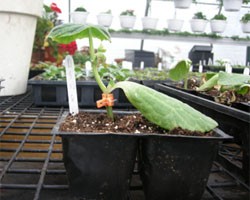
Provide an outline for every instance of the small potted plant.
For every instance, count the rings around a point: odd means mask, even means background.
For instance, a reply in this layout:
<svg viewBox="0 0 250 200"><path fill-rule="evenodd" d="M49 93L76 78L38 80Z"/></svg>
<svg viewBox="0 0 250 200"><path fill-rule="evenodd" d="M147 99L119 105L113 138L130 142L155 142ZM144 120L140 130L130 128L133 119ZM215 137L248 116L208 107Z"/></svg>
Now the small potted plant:
<svg viewBox="0 0 250 200"><path fill-rule="evenodd" d="M89 48L94 77L103 93L101 100L97 101L97 107L106 107L106 116L93 111L72 114L66 113L53 129L53 133L61 136L63 141L63 158L69 181L69 188L77 197L92 199L124 200L128 198L128 190L137 150L141 149L142 169L141 173L147 200L156 195L161 197L157 199L167 199L168 195L176 199L199 199L204 191L212 161L217 150L219 140L230 138L220 131L214 129L218 124L213 120L198 112L186 104L140 84L129 81L123 81L115 83L111 80L108 86L104 85L97 70L105 55L101 52L94 53L93 38L104 40L110 40L110 36L106 29L99 26L75 24L64 24L53 29L48 37L60 43L68 43L77 39L87 38L89 42ZM139 112L137 116L132 112L113 113L112 108L114 101L112 92L116 89L122 89L128 99ZM169 131L177 128L189 133L198 131L199 137L186 136L178 136L179 130L171 135L165 134ZM189 166L197 166L195 171L192 167L193 174L190 174L190 168L184 167L183 163ZM141 123L141 116L150 123L146 126ZM118 126L122 116L127 117L123 123ZM173 182L176 188L166 187ZM173 168L182 175L177 177ZM199 151L192 147L199 145ZM182 179L185 174L189 174L186 179ZM183 189L188 192L180 194ZM131 130L130 125L137 128ZM210 136L211 130L216 132ZM142 142L139 148L139 138ZM154 188L161 188L160 192ZM94 129L93 124L98 125ZM84 120L90 120L88 123Z"/></svg>
<svg viewBox="0 0 250 200"><path fill-rule="evenodd" d="M220 14L216 14L210 21L210 23L211 31L215 33L220 33L224 32L227 24L227 17L222 14L218 13Z"/></svg>
<svg viewBox="0 0 250 200"><path fill-rule="evenodd" d="M207 23L208 21L205 15L201 12L196 12L198 13L195 13L193 17L190 21L191 29L194 32L204 32L206 28Z"/></svg>
<svg viewBox="0 0 250 200"><path fill-rule="evenodd" d="M87 18L89 14L85 8L81 6L82 7L78 7L74 10L75 11L71 13L72 22L74 23L85 24L87 20Z"/></svg>
<svg viewBox="0 0 250 200"><path fill-rule="evenodd" d="M175 9L176 8L185 9L190 7L190 6L192 2L192 0L174 0Z"/></svg>
<svg viewBox="0 0 250 200"><path fill-rule="evenodd" d="M250 13L249 12L247 13L246 14L242 16L241 21L240 19L241 23L242 31L245 33L250 33Z"/></svg>
<svg viewBox="0 0 250 200"><path fill-rule="evenodd" d="M134 26L136 21L136 17L134 13L134 10L126 10L122 12L121 11L120 18L120 24L122 28L127 29L133 29Z"/></svg>
<svg viewBox="0 0 250 200"><path fill-rule="evenodd" d="M142 24L143 31L144 30L155 30L157 26L158 20L158 18L154 18L149 16L146 16L141 18Z"/></svg>
<svg viewBox="0 0 250 200"><path fill-rule="evenodd" d="M176 32L181 31L182 28L184 23L184 20L178 19L175 17L171 19L169 19L167 20L168 28L169 31L173 31Z"/></svg>
<svg viewBox="0 0 250 200"><path fill-rule="evenodd" d="M111 25L113 20L113 16L111 10L107 10L109 11L99 13L97 16L97 20L99 25L106 27L110 27Z"/></svg>
<svg viewBox="0 0 250 200"><path fill-rule="evenodd" d="M244 0L223 0L223 1L223 5L226 12L227 11L232 12L239 11L242 5L243 1ZM221 1L222 1L222 0L219 0Z"/></svg>

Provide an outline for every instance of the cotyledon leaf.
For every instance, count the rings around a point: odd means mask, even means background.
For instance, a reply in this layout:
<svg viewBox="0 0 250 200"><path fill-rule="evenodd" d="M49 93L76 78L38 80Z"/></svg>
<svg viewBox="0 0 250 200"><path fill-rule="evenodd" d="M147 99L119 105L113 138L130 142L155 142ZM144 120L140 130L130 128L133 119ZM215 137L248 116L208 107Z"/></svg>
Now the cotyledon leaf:
<svg viewBox="0 0 250 200"><path fill-rule="evenodd" d="M142 85L133 82L127 81L117 82L114 88L121 88L124 92L129 101L140 111L143 116L153 123L167 130L171 130L178 127L192 131L197 131L206 132L211 130L218 126L217 122L201 113L188 105L174 98L168 96L157 91Z"/></svg>
<svg viewBox="0 0 250 200"><path fill-rule="evenodd" d="M66 44L71 42L77 39L88 38L90 37L90 35L94 38L96 38L102 41L103 40L110 40L110 35L105 28L97 25L85 24L81 24L67 23L55 27L52 29L48 35L48 38L50 38L55 41L59 43Z"/></svg>
<svg viewBox="0 0 250 200"><path fill-rule="evenodd" d="M217 74L215 75L203 84L198 88L197 87L197 91L204 91L208 90L212 88L216 85L218 84L219 76L219 74Z"/></svg>

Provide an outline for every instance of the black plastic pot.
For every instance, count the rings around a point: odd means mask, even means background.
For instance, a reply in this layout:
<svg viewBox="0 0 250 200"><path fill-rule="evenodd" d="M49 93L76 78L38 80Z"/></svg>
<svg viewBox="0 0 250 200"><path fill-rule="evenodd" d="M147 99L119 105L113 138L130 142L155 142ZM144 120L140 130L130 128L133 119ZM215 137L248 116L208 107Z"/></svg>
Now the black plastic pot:
<svg viewBox="0 0 250 200"><path fill-rule="evenodd" d="M39 69L41 70L30 70L29 73L28 79L30 79L40 74L41 74L46 70Z"/></svg>
<svg viewBox="0 0 250 200"><path fill-rule="evenodd" d="M200 200L203 195L213 161L218 150L219 142L225 139L229 139L230 137L218 129L215 129L216 135L212 137L181 136L167 135L153 135L142 138L141 145L141 174L145 196L147 200Z"/></svg>
<svg viewBox="0 0 250 200"><path fill-rule="evenodd" d="M59 127L61 123L68 114L66 111L63 115L59 123L54 128L52 132L60 136L61 136L63 145L63 159L66 170L69 183L69 189L72 194L72 197L76 197L80 199L93 200L91 199L100 200L128 200L128 193L136 156L138 144L138 137L132 134L128 134L120 133L122 134L94 133L76 133L60 132Z"/></svg>
<svg viewBox="0 0 250 200"><path fill-rule="evenodd" d="M235 108L220 104L214 101L206 99L202 97L182 91L176 88L171 87L161 84L154 86L157 90L168 95L178 99L188 104L203 113L209 116L218 122L219 128L228 134L234 136L234 142L242 146L243 154L242 167L237 165L233 165L234 171L240 175L244 178L246 182L249 182L249 152L250 140L249 136L250 124L250 114L247 110L246 112Z"/></svg>

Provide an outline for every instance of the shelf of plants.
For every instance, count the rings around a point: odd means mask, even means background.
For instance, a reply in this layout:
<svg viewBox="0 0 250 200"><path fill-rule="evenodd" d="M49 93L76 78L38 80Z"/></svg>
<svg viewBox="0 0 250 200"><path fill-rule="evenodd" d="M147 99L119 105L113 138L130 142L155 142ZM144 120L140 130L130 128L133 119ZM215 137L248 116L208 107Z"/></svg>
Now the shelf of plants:
<svg viewBox="0 0 250 200"><path fill-rule="evenodd" d="M184 33L166 33L166 31L139 31L133 30L135 31L129 31L119 30L117 31L111 31L111 36L114 38L121 38L134 39L151 40L155 40L176 41L181 42L202 43L215 44L228 45L249 46L250 44L250 40L245 38L231 38L221 37L215 34L193 34L182 32Z"/></svg>
<svg viewBox="0 0 250 200"><path fill-rule="evenodd" d="M0 137L0 159L1 163L0 170L0 187L1 191L0 196L1 200L14 200L18 197L19 200L33 199L35 200L42 199L57 199L64 200L71 198L68 188L68 184L62 159L62 147L61 138L50 132L61 115L61 114L68 109L63 107L59 108L35 107L33 103L33 98L29 90L26 94L12 97L0 97L0 128L1 132ZM214 162L210 174L206 190L203 195L202 200L225 200L229 199L240 200L247 200L250 191L249 187L245 184L234 174L222 167L219 162ZM140 171L138 167L135 167L130 188L129 200L145 200L140 179L138 175Z"/></svg>

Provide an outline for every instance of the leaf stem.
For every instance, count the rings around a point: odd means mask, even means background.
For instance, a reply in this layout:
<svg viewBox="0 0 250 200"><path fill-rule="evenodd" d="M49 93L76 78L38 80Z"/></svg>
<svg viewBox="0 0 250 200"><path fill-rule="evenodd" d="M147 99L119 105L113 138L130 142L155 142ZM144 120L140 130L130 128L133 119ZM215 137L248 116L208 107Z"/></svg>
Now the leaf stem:
<svg viewBox="0 0 250 200"><path fill-rule="evenodd" d="M102 91L104 93L108 93L107 87L105 85L102 81L98 72L97 65L98 65L97 60L95 56L95 51L93 47L94 46L93 44L93 40L91 30L89 30L89 47L90 57L92 65L93 73L96 81L98 85ZM107 106L106 108L107 112L107 116L111 119L114 120L114 118L112 108L111 106Z"/></svg>
<svg viewBox="0 0 250 200"><path fill-rule="evenodd" d="M184 89L186 89L187 91L188 83L188 76L184 78Z"/></svg>

